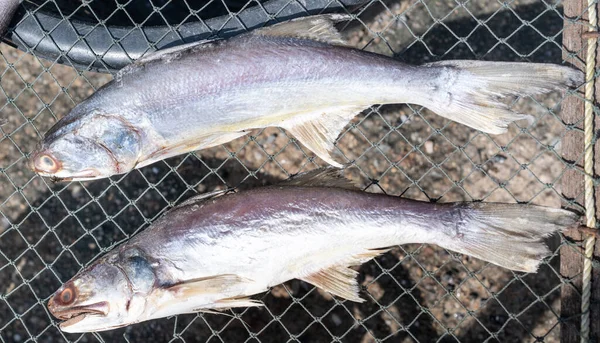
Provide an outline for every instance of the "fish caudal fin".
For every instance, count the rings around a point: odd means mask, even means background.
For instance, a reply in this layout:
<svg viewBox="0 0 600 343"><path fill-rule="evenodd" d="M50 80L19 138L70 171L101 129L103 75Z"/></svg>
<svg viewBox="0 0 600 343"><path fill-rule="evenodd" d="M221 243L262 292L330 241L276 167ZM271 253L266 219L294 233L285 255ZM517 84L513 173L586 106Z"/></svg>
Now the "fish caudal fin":
<svg viewBox="0 0 600 343"><path fill-rule="evenodd" d="M507 96L525 96L557 90L565 90L570 87L575 87L583 84L583 74L578 70L564 66L549 64L510 62L462 61L445 61L427 64L422 67L429 68L440 68L441 72L435 84L428 89L424 97L425 101L419 104L431 109L439 115L481 131L492 134L499 134L505 132L509 123L523 119L533 119L528 115L515 113L501 100Z"/></svg>
<svg viewBox="0 0 600 343"><path fill-rule="evenodd" d="M451 209L452 215L443 221L445 235L441 235L436 243L444 248L479 258L509 269L528 272L535 272L543 258L551 254L543 239L576 223L580 216L567 210L530 205L516 204L482 203L458 203Z"/></svg>

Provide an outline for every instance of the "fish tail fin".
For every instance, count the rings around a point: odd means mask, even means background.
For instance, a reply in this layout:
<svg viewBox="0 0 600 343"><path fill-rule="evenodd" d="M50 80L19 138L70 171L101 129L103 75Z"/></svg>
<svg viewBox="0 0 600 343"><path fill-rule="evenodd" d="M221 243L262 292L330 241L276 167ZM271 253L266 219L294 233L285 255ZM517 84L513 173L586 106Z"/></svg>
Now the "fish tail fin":
<svg viewBox="0 0 600 343"><path fill-rule="evenodd" d="M443 219L444 234L439 236L436 243L443 247L460 253L467 254L512 270L531 272L535 272L543 258L549 256L550 252L543 239L573 225L579 220L580 216L568 210L520 204L478 203L455 203L450 211L451 215Z"/></svg>
<svg viewBox="0 0 600 343"><path fill-rule="evenodd" d="M423 65L427 68L440 68L439 77L434 85L430 86L425 96L426 101L420 104L434 111L439 115L481 131L492 134L499 134L505 132L509 123L523 119L532 120L531 116L513 112L507 105L500 101L507 96L525 96L557 90L565 90L569 87L580 86L583 82L583 73L578 70L569 67L551 64L512 62L460 61L437 62Z"/></svg>

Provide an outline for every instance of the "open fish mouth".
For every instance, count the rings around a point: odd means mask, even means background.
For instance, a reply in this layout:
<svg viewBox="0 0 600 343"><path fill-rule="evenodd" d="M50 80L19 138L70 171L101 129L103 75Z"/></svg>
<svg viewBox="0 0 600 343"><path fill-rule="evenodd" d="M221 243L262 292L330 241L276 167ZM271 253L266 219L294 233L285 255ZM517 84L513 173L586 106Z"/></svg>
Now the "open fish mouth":
<svg viewBox="0 0 600 343"><path fill-rule="evenodd" d="M63 327L67 327L76 323L84 319L88 316L107 316L109 312L109 304L107 301L103 301L93 304L80 306L76 306L65 309L57 310L52 311L52 314L59 319L65 321L60 324L62 328Z"/></svg>

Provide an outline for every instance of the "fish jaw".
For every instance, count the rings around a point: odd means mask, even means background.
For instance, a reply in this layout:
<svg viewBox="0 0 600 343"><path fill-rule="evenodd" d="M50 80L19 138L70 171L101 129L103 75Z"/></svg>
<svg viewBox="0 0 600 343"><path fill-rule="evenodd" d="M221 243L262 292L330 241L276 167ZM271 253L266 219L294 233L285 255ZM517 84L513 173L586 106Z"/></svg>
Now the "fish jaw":
<svg viewBox="0 0 600 343"><path fill-rule="evenodd" d="M87 314L82 314L70 318L59 324L61 331L68 333L76 333L95 332L109 330L113 328L96 329L100 326L95 323L89 323L89 318L97 318L91 316ZM83 322L90 324L89 327L85 327L80 324ZM97 321L102 321L104 317L98 317Z"/></svg>
<svg viewBox="0 0 600 343"><path fill-rule="evenodd" d="M75 333L98 332L111 330L137 323L146 320L143 315L145 307L145 300L139 297L133 297L130 302L126 312L121 312L122 316L115 316L117 309L111 307L109 301L100 302L76 309L69 313L63 313L61 317L57 318L65 320L59 324L61 331L69 333ZM52 313L56 316L58 314Z"/></svg>
<svg viewBox="0 0 600 343"><path fill-rule="evenodd" d="M87 326L94 327L98 327L98 325L92 322L104 321L110 310L110 305L108 301L99 302L87 305L55 310L52 312L54 316L63 321L60 325L61 330L65 332L86 332L84 331L76 331L79 330L84 330L81 324L83 321ZM49 308L53 308L57 305L54 304L54 299L50 299L48 306Z"/></svg>
<svg viewBox="0 0 600 343"><path fill-rule="evenodd" d="M110 306L108 301L103 301L95 303L68 308L57 309L53 311L54 316L62 320L69 320L80 315L93 314L102 316L106 316L110 310ZM48 305L49 308L53 308L57 305L54 304L55 299L50 299Z"/></svg>

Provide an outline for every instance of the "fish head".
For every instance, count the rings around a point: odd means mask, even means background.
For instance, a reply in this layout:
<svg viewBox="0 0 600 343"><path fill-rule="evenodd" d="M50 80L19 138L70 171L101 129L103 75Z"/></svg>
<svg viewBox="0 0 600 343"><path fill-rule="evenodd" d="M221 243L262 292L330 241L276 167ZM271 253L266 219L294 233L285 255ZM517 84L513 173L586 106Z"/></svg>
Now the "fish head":
<svg viewBox="0 0 600 343"><path fill-rule="evenodd" d="M129 255L111 253L82 271L62 286L53 294L48 302L48 309L54 316L63 321L60 325L61 331L75 333L104 331L126 326L143 320L146 309L146 299L153 288L155 283L154 273L151 264L134 249L129 251Z"/></svg>
<svg viewBox="0 0 600 343"><path fill-rule="evenodd" d="M65 321L60 324L62 330L68 332L78 332L99 331L103 329L109 329L108 325L115 327L119 327L118 323L122 323L126 313L127 302L131 300L132 294L127 287L127 279L121 270L117 267L105 262L101 262L93 265L67 282L54 293L48 303L48 309L55 317Z"/></svg>
<svg viewBox="0 0 600 343"><path fill-rule="evenodd" d="M108 177L112 175L124 173L134 168L137 162L141 150L139 130L119 116L97 111L88 112L82 115L80 111L74 111L54 125L46 134L44 138L30 155L29 165L32 170L41 175L59 179L74 180L87 180Z"/></svg>

